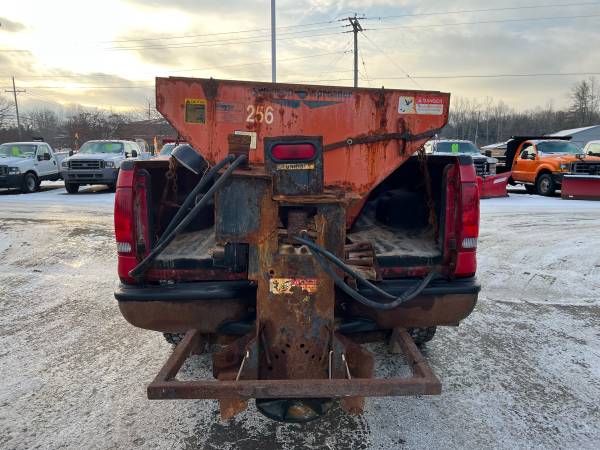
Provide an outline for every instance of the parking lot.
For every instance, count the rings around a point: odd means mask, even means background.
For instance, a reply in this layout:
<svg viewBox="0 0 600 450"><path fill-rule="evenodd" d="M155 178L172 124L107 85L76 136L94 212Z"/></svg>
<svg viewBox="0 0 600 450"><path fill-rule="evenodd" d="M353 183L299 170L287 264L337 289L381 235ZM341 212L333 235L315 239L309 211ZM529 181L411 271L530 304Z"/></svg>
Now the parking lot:
<svg viewBox="0 0 600 450"><path fill-rule="evenodd" d="M135 328L122 319L112 294L117 278L112 222L113 195L99 187L84 189L77 195L68 195L60 183L53 183L32 195L0 192L0 328L4 343L0 352L0 448L135 448L277 449L326 448L332 449L447 448L597 448L600 432L600 202L568 201L513 192L510 197L482 201L478 275L483 287L475 312L458 328L442 328L424 352L444 385L442 396L368 399L363 416L349 416L337 408L323 419L303 426L275 423L258 414L254 406L227 423L220 420L216 401L148 401L144 389L172 350L160 334ZM388 353L384 346L373 346L380 376L403 371L403 361ZM210 377L209 357L202 355L185 368L189 375Z"/></svg>

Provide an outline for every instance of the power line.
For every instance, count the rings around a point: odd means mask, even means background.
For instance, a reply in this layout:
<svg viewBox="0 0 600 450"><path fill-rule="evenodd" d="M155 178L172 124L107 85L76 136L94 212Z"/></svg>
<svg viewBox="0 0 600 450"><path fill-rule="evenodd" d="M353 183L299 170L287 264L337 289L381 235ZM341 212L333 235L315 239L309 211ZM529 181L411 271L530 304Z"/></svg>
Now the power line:
<svg viewBox="0 0 600 450"><path fill-rule="evenodd" d="M506 19L483 21L460 22L435 24L402 26L387 27L373 28L367 28L364 30L374 31L408 29L416 29L455 26L501 23L522 22L536 21L555 20L574 19L587 18L600 17L600 14L587 14L589 15L565 16L560 16L536 18Z"/></svg>
<svg viewBox="0 0 600 450"><path fill-rule="evenodd" d="M380 47L372 40L371 40L367 34L363 32L363 36L380 52L394 65L400 69L406 76L406 78L410 79L415 85L421 89L423 89L423 88L416 80L412 79L411 75L403 68Z"/></svg>
<svg viewBox="0 0 600 450"><path fill-rule="evenodd" d="M426 16L456 14L470 13L489 12L493 12L513 10L535 9L546 8L565 7L578 6L595 5L600 4L600 1L587 1L589 2L568 3L556 4L534 5L510 7L490 8L481 9L459 10L444 11L424 13L418 13L370 17L366 16L365 20L383 20L397 18Z"/></svg>
<svg viewBox="0 0 600 450"><path fill-rule="evenodd" d="M181 39L193 37L199 37L223 35L238 34L254 32L270 32L270 28L257 28L255 29L250 29L234 31L211 33L195 34L191 34L176 36L167 36L151 38L126 39L120 40L116 40L98 41L98 43L111 43L134 42L174 39ZM286 29L300 27L309 27L315 25L319 25L332 24L337 22L337 20L331 20L327 21L315 22L304 24L281 26L277 27L276 30Z"/></svg>
<svg viewBox="0 0 600 450"><path fill-rule="evenodd" d="M461 79L484 78L496 78L519 77L542 77L565 76L595 76L600 75L600 72L571 72L567 73L533 73L511 74L476 74L454 75L413 76L409 79ZM314 80L308 80L298 81L298 83L307 83L321 81L349 81L354 80L351 78L338 78L334 79ZM371 77L371 80L404 80L408 77Z"/></svg>

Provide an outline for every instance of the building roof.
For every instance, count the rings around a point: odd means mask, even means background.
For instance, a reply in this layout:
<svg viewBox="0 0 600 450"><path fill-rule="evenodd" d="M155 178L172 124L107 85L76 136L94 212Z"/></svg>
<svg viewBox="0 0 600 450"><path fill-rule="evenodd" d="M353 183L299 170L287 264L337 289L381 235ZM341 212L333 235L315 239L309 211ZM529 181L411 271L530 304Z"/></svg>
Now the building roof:
<svg viewBox="0 0 600 450"><path fill-rule="evenodd" d="M495 143L487 145L482 147L482 149L486 150L487 149L489 150L501 148L506 148L507 144L507 142L505 141L503 142Z"/></svg>
<svg viewBox="0 0 600 450"><path fill-rule="evenodd" d="M564 136L571 136L575 134L590 130L596 128L600 127L600 125L594 125L590 126L584 127L579 128L563 130L558 131L549 135L550 136L555 136L559 137Z"/></svg>

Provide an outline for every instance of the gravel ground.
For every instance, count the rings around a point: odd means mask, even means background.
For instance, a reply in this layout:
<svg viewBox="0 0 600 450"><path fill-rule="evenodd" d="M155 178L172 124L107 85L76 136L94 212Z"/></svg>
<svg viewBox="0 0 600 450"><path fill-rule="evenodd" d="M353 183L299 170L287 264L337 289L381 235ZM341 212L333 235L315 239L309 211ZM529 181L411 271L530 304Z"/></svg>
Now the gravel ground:
<svg viewBox="0 0 600 450"><path fill-rule="evenodd" d="M0 352L0 448L99 448L312 449L468 448L597 448L600 437L600 254L600 202L563 201L513 193L510 198L482 201L481 239L479 249L479 275L483 288L476 310L459 328L442 328L426 349L426 356L444 384L442 396L368 399L364 416L350 416L337 409L320 421L303 426L281 424L266 420L252 408L228 422L220 422L216 401L148 401L145 396L145 385L157 372L171 350L159 334L134 328L122 320L112 294L116 280L116 261L112 230L112 195L95 187L72 197L56 183L31 196L0 192L0 332L5 341ZM404 371L402 360L392 359L383 345L374 345L380 376ZM184 368L188 375L209 376L208 358L200 355Z"/></svg>

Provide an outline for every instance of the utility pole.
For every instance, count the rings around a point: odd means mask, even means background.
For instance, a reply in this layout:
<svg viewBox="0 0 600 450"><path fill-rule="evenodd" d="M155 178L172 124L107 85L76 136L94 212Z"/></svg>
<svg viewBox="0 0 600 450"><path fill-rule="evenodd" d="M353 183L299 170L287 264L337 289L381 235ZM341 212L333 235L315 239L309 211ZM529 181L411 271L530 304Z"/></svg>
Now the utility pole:
<svg viewBox="0 0 600 450"><path fill-rule="evenodd" d="M14 96L15 107L16 113L17 122L18 134L20 140L21 138L21 131L20 118L18 106L17 95L19 93L24 93L27 91L23 90L17 90L15 86L15 80L13 75L12 80L13 90L6 90L4 91L8 93L12 92Z"/></svg>
<svg viewBox="0 0 600 450"><path fill-rule="evenodd" d="M276 11L275 0L271 0L271 42L272 64L272 83L276 83Z"/></svg>
<svg viewBox="0 0 600 450"><path fill-rule="evenodd" d="M352 32L354 33L354 88L358 87L358 31L364 31L359 21L359 19L355 13L354 17L348 17L347 20L349 20L350 24L353 28Z"/></svg>

